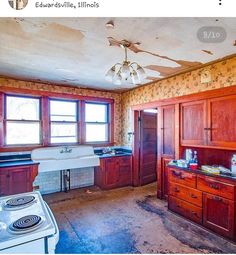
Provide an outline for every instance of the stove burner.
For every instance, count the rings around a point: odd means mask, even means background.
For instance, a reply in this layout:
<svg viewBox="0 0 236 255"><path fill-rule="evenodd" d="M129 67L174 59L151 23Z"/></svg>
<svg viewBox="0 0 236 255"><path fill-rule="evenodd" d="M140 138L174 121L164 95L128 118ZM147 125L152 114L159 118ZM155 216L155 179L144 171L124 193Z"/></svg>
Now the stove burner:
<svg viewBox="0 0 236 255"><path fill-rule="evenodd" d="M35 197L33 196L24 196L20 197L14 198L8 200L7 202L6 200L5 207L8 208L12 208L21 207L27 205L31 203L35 200Z"/></svg>
<svg viewBox="0 0 236 255"><path fill-rule="evenodd" d="M41 217L36 215L29 215L24 217L23 217L19 219L12 224L12 227L13 229L22 230L26 229L31 228L39 224L41 220Z"/></svg>

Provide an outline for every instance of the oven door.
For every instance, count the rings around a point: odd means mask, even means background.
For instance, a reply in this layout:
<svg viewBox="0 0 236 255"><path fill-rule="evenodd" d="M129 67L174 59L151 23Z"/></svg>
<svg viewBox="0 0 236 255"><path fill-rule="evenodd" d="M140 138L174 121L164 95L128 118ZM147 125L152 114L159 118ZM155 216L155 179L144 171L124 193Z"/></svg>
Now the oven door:
<svg viewBox="0 0 236 255"><path fill-rule="evenodd" d="M48 249L48 253L53 254L55 253L56 246L59 240L59 229L55 218L50 208L46 202L44 201L49 214L55 227L55 234L51 236L47 237Z"/></svg>

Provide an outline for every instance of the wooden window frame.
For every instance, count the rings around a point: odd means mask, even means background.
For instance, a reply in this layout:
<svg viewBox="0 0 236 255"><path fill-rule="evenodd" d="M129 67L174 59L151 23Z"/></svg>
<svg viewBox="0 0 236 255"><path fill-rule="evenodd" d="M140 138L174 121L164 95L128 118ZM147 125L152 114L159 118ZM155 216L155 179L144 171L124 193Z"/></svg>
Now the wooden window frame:
<svg viewBox="0 0 236 255"><path fill-rule="evenodd" d="M102 105L106 105L106 122L86 122L86 111L85 111L84 111L85 117L84 123L85 137L84 137L86 145L87 144L94 144L107 143L109 142L110 134L110 130L111 132L109 125L110 127L110 110L109 103L103 102L97 102L85 101L84 108L84 110L85 110L86 106L86 104ZM107 126L107 135L108 141L90 142L86 142L86 125L88 124L93 124L97 125L101 124L102 125L106 124Z"/></svg>
<svg viewBox="0 0 236 255"><path fill-rule="evenodd" d="M36 96L17 95L14 95L6 93L3 97L4 104L3 115L3 134L4 132L3 141L3 146L6 147L14 147L33 146L38 146L42 144L42 111L41 98ZM39 120L25 120L11 119L7 119L7 97L24 98L31 99L35 99L39 100L39 113L38 111L39 116ZM7 144L6 138L7 136L7 123L10 123L8 122L21 123L38 123L39 125L39 143L35 144L34 143L30 144Z"/></svg>
<svg viewBox="0 0 236 255"><path fill-rule="evenodd" d="M104 98L88 96L84 96L71 94L52 92L49 92L33 90L30 91L25 89L11 88L0 88L0 152L10 152L25 151L29 151L35 148L48 147L52 146L65 145L73 145L88 144L95 147L110 146L114 145L114 99L108 98ZM6 133L4 127L4 112L6 108L5 101L4 99L5 95L13 96L26 97L39 98L40 100L41 132L41 144L35 145L5 145L4 140L5 142ZM78 107L78 113L77 126L78 138L76 143L70 143L50 144L50 106L49 99L56 100L73 101L77 101ZM108 126L109 138L108 142L85 143L85 138L86 133L85 128L85 102L91 103L95 103L108 104L109 120Z"/></svg>
<svg viewBox="0 0 236 255"><path fill-rule="evenodd" d="M53 146L60 145L65 145L72 144L72 145L79 144L80 142L79 124L78 126L79 119L79 101L77 100L62 99L56 98L48 98L49 104L49 139L48 143ZM51 120L50 107L50 103L51 101L68 102L72 102L76 104L76 117L75 121L53 121ZM63 124L76 124L76 142L72 142L58 143L52 143L51 140L51 127L52 123Z"/></svg>

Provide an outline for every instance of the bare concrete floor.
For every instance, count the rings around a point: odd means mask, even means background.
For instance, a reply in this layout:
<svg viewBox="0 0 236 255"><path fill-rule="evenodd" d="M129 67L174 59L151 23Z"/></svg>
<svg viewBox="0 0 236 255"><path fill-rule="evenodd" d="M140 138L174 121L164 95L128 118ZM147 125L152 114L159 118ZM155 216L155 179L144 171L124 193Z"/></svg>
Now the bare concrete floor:
<svg viewBox="0 0 236 255"><path fill-rule="evenodd" d="M166 202L156 199L156 185L153 184L137 188L129 187L108 191L102 191L95 187L88 189L92 192L86 192L87 189L74 190L67 193L57 193L44 196L56 218L60 229L60 240L57 246L56 252L59 253L236 253L236 245L168 211Z"/></svg>

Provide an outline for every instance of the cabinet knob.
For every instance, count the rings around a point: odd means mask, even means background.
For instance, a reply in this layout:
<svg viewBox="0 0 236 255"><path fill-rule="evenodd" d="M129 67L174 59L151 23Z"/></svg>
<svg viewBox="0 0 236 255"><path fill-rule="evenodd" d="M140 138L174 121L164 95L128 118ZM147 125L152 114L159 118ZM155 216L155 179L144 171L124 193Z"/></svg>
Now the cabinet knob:
<svg viewBox="0 0 236 255"><path fill-rule="evenodd" d="M197 199L196 198L198 197L196 195L192 194L191 193L191 198Z"/></svg>

